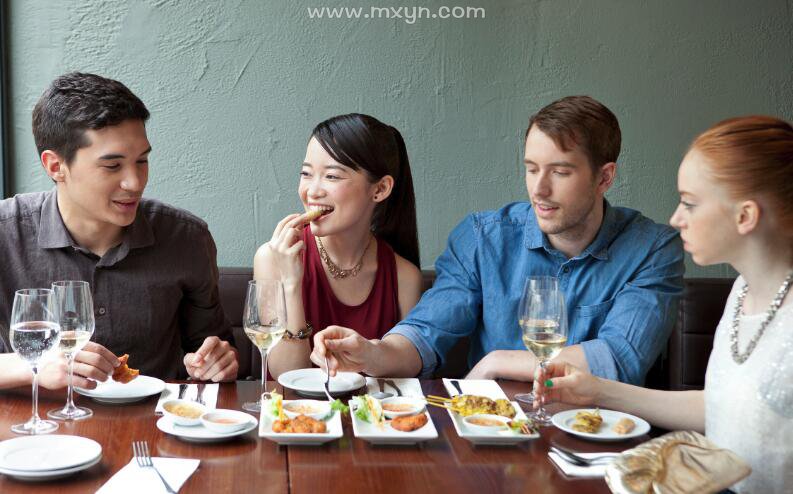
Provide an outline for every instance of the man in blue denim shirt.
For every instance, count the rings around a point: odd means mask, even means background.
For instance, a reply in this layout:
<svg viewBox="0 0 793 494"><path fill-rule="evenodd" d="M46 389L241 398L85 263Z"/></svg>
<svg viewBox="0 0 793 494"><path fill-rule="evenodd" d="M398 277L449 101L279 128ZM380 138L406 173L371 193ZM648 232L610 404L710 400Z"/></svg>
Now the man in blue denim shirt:
<svg viewBox="0 0 793 494"><path fill-rule="evenodd" d="M569 331L568 346L556 357L603 377L640 385L667 340L675 320L677 303L682 292L683 252L679 236L672 228L655 223L633 210L611 206L603 197L615 178L621 139L618 121L611 111L589 96L566 97L547 106L530 119L525 148L526 184L530 202L511 203L498 210L470 214L450 234L447 249L436 262L437 281L405 319L380 340L366 340L350 329L333 326L317 334L312 359L321 364L327 351L330 369L361 371L371 375L429 376L444 364L448 352L460 338L470 338L469 365L474 366L468 378L507 378L531 381L538 360L530 351L522 350L521 331L517 322L517 308L527 275L556 275L568 306Z"/></svg>

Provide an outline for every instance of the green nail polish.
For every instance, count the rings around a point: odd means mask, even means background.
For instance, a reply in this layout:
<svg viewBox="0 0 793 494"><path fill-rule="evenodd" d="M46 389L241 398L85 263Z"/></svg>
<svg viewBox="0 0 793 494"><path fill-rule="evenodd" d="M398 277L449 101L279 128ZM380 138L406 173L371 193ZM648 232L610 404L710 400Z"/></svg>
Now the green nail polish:
<svg viewBox="0 0 793 494"><path fill-rule="evenodd" d="M553 383L552 380L548 379L549 380L546 380L544 384L545 386L546 387L551 388L553 387Z"/></svg>

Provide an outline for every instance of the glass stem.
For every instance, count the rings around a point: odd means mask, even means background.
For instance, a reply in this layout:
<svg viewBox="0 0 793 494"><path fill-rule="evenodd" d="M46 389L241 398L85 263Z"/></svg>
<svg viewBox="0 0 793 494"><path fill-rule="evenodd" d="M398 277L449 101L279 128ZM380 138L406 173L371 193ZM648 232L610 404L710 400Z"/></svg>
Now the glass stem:
<svg viewBox="0 0 793 494"><path fill-rule="evenodd" d="M68 364L68 376L67 399L66 407L69 411L76 407L73 402L73 373L74 355L67 356Z"/></svg>
<svg viewBox="0 0 793 494"><path fill-rule="evenodd" d="M35 423L39 421L38 408L38 375L37 368L35 365L32 369L33 373L32 386L32 416L31 420Z"/></svg>
<svg viewBox="0 0 793 494"><path fill-rule="evenodd" d="M261 367L262 376L261 393L262 394L266 393L267 371L267 359L268 353L265 349L260 349L261 359L262 362Z"/></svg>
<svg viewBox="0 0 793 494"><path fill-rule="evenodd" d="M547 365L548 361L545 359L540 360L541 375L541 379L545 379L547 369ZM540 406L538 410L538 414L545 415L544 405L545 397L543 396L540 401Z"/></svg>

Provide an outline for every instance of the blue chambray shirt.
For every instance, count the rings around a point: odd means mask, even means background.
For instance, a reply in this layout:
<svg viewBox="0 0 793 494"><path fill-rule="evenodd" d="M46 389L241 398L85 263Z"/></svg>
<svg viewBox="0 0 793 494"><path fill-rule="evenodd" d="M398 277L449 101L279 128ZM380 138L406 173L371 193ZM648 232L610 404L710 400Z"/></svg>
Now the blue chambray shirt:
<svg viewBox="0 0 793 494"><path fill-rule="evenodd" d="M567 304L569 326L568 345L581 344L593 375L640 385L667 341L676 318L678 301L683 289L684 257L679 235L671 227L655 223L634 210L611 206L605 201L604 219L596 238L580 255L570 259L551 246L547 237L540 230L529 202L510 203L499 210L471 213L450 234L447 247L436 263L437 279L405 319L386 335L399 334L409 339L417 349L422 359L421 377L427 377L444 364L446 355L460 338L470 338L469 368L494 349L523 349L517 311L526 277L532 275L557 276Z"/></svg>

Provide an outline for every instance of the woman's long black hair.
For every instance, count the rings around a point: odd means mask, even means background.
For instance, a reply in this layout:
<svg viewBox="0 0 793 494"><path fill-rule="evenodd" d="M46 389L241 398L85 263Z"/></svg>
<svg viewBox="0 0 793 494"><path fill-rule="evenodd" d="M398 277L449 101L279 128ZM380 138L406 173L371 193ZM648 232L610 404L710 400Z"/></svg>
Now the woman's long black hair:
<svg viewBox="0 0 793 494"><path fill-rule="evenodd" d="M373 184L388 174L394 179L394 186L389 197L377 205L374 211L371 228L374 235L386 241L396 253L420 268L420 264L414 191L409 161L403 138L397 129L381 122L375 118L364 114L348 114L334 117L319 123L311 133L334 160L354 170L364 170Z"/></svg>

